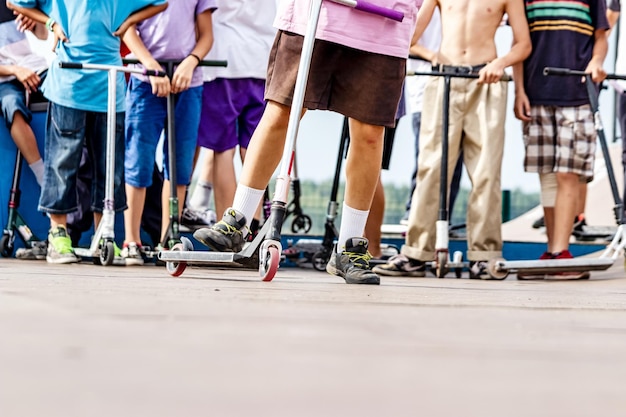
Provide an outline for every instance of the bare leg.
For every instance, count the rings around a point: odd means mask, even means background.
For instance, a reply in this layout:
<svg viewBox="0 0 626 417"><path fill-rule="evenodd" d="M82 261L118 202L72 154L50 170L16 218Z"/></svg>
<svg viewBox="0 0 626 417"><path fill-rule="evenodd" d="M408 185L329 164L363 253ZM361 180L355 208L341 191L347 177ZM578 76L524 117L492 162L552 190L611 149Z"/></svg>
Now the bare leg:
<svg viewBox="0 0 626 417"><path fill-rule="evenodd" d="M585 211L587 192L587 182L579 182L579 196L576 214L577 215L583 214L584 216Z"/></svg>
<svg viewBox="0 0 626 417"><path fill-rule="evenodd" d="M281 104L275 102L269 101L259 124L255 130L246 153L246 159L243 165L240 183L251 188L261 190L265 188L281 159L286 137L290 108Z"/></svg>
<svg viewBox="0 0 626 417"><path fill-rule="evenodd" d="M233 148L223 152L215 152L214 157L214 171L219 174L214 175L213 181L216 212L220 216L232 203L234 198L237 182L233 160L237 148Z"/></svg>
<svg viewBox="0 0 626 417"><path fill-rule="evenodd" d="M49 214L51 228L56 228L54 227L61 226L67 228L67 215L65 214Z"/></svg>
<svg viewBox="0 0 626 417"><path fill-rule="evenodd" d="M547 251L551 253L553 252L554 226L554 207L543 207L544 213L544 220L546 232L547 240Z"/></svg>
<svg viewBox="0 0 626 417"><path fill-rule="evenodd" d="M16 112L13 119L13 124L12 122L10 133L16 145L22 154L27 163L31 164L41 159L41 156L37 144L35 136L30 126L26 121L20 112Z"/></svg>
<svg viewBox="0 0 626 417"><path fill-rule="evenodd" d="M577 213L580 187L579 184L579 176L571 173L556 173L558 186L556 202L554 210L554 230L552 251L555 253L568 249L573 226L572 221Z"/></svg>
<svg viewBox="0 0 626 417"><path fill-rule="evenodd" d="M163 237L165 237L169 223L169 216L170 214L169 209L170 191L171 183L168 179L163 181L162 198L162 205L163 209L162 222L162 229ZM185 197L187 186L185 185L178 185L176 191L176 195L179 203L178 206L178 213L174 213L180 218L181 214L182 206L181 202L183 202Z"/></svg>
<svg viewBox="0 0 626 417"><path fill-rule="evenodd" d="M126 184L127 203L128 207L124 212L125 234L124 242L127 243L134 242L139 243L141 242L140 231L142 214L144 209L146 194L146 188L142 187L136 187Z"/></svg>
<svg viewBox="0 0 626 417"><path fill-rule="evenodd" d="M384 127L371 125L356 120L350 119L351 140L346 163L346 178L345 201L348 206L358 210L369 211L380 174L382 157Z"/></svg>
<svg viewBox="0 0 626 417"><path fill-rule="evenodd" d="M369 241L369 251L374 258L379 258L383 255L380 247L381 241L381 227L384 219L385 201L385 196L384 189L379 175L378 183L375 191L365 229L365 236Z"/></svg>

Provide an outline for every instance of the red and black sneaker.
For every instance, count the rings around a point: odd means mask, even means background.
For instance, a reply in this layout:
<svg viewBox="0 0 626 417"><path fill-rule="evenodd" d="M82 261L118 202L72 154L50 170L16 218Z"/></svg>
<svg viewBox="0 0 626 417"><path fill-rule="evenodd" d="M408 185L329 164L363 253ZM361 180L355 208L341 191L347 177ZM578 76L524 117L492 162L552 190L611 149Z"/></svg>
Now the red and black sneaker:
<svg viewBox="0 0 626 417"><path fill-rule="evenodd" d="M564 271L562 272L558 272L546 274L545 279L558 280L573 280L590 279L590 271ZM567 250L565 250L560 252L552 254L552 259L574 259L573 255Z"/></svg>

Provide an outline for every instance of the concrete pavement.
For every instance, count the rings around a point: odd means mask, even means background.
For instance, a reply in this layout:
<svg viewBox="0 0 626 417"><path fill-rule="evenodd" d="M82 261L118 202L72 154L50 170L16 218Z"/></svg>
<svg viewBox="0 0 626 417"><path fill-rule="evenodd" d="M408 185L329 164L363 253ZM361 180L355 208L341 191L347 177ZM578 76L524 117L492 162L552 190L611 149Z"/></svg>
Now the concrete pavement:
<svg viewBox="0 0 626 417"><path fill-rule="evenodd" d="M565 282L518 282L513 275L504 281L476 281L467 279L405 278L384 279L380 287L345 285L341 279L312 270L282 267L272 283L259 282L257 271L189 267L180 278L171 278L162 267L103 267L86 264L55 266L38 261L0 260L0 417L105 416L304 416L626 416L626 281L621 257L610 270L593 273L591 281Z"/></svg>

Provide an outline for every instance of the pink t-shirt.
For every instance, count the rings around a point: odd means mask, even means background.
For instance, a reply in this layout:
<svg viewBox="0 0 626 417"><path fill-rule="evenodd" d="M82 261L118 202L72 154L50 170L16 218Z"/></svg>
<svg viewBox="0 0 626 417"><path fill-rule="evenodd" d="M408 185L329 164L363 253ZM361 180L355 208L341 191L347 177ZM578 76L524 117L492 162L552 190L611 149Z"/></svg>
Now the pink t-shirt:
<svg viewBox="0 0 626 417"><path fill-rule="evenodd" d="M317 29L316 38L340 44L364 51L398 57L407 58L411 40L415 25L418 4L423 0L368 0L376 5L393 9L404 13L404 20L400 22L387 18L358 10L326 0L323 2ZM310 7L310 0L282 0L279 5L274 25L278 29L305 35Z"/></svg>

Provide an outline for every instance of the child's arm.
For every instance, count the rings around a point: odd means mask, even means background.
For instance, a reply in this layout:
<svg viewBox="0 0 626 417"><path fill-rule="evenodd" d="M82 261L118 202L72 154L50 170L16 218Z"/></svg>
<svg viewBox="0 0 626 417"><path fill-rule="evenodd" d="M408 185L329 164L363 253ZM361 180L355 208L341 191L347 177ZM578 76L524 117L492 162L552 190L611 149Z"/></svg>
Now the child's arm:
<svg viewBox="0 0 626 417"><path fill-rule="evenodd" d="M31 31L36 38L40 40L47 40L48 36L48 31L44 24L38 22L20 13L14 12L17 16L16 21L17 28L20 32Z"/></svg>
<svg viewBox="0 0 626 417"><path fill-rule="evenodd" d="M411 45L416 44L423 34L432 18L435 8L438 7L438 0L424 0L418 11L415 30L412 38Z"/></svg>
<svg viewBox="0 0 626 417"><path fill-rule="evenodd" d="M135 24L125 32L123 39L124 42L128 48L147 69L154 70L163 70L161 66L146 47L137 32ZM170 81L168 77L154 77L149 77L152 88L152 92L159 97L166 97L170 92Z"/></svg>
<svg viewBox="0 0 626 417"><path fill-rule="evenodd" d="M606 32L604 29L596 29L594 33L594 46L593 48L592 57L585 70L586 73L590 73L594 82L599 83L605 79L607 74L603 67L603 64L607 54L608 48L608 42Z"/></svg>
<svg viewBox="0 0 626 417"><path fill-rule="evenodd" d="M212 26L212 10L207 10L196 16L196 23L197 39L196 44L190 53L181 63L177 68L172 78L172 93L178 93L184 91L189 88L193 75L194 70L202 59L207 55L213 44L214 40Z"/></svg>
<svg viewBox="0 0 626 417"><path fill-rule="evenodd" d="M51 30L54 34L55 38L53 44L53 52L55 49L59 40L63 42L68 42L68 39L62 27L47 15L38 9L32 8L26 8L17 6L11 3L10 0L7 0L6 4L8 8L33 20L36 22L44 24L47 28L51 28Z"/></svg>
<svg viewBox="0 0 626 417"><path fill-rule="evenodd" d="M155 5L147 6L131 14L120 26L113 34L123 39L125 33L130 27L163 11L168 7L168 3L166 2L160 5Z"/></svg>

